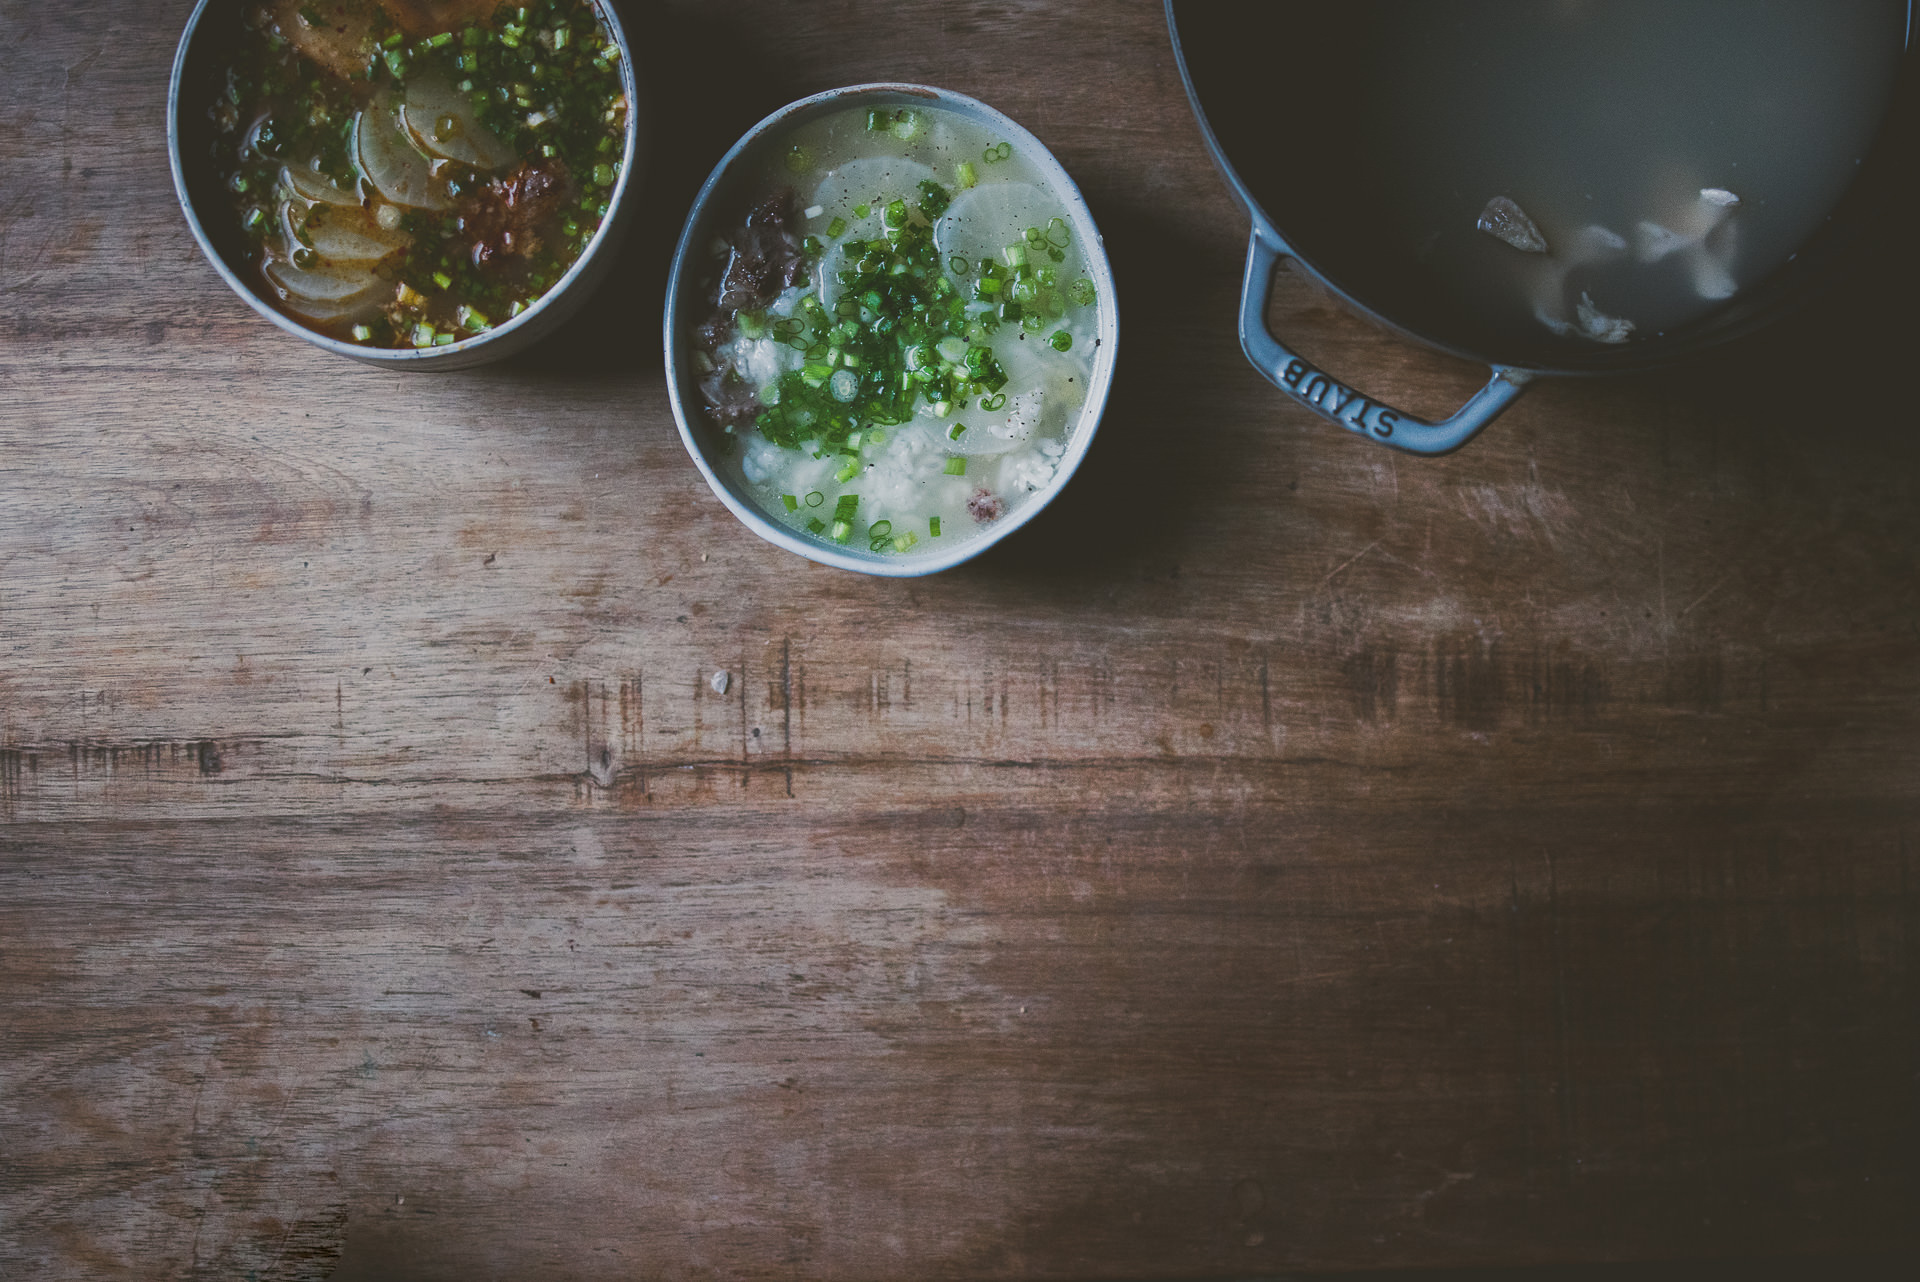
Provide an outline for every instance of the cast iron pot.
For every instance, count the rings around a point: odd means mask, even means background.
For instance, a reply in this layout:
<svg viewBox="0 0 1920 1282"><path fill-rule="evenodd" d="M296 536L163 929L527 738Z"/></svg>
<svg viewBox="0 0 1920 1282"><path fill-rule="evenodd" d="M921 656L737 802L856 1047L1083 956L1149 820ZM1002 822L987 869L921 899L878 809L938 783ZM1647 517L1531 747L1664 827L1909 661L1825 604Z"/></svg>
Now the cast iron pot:
<svg viewBox="0 0 1920 1282"><path fill-rule="evenodd" d="M1394 249L1368 213L1392 195L1349 122L1359 100L1376 89L1369 81L1367 43L1392 16L1389 6L1277 0L1255 5L1213 0L1165 0L1171 37L1187 92L1211 154L1253 220L1238 325L1243 349L1260 372L1296 401L1351 432L1406 452L1432 455L1455 450L1503 411L1536 376L1605 374L1652 368L1688 359L1773 321L1837 279L1864 248L1890 235L1897 219L1911 220L1914 158L1919 137L1911 0L1904 28L1889 24L1898 64L1891 102L1860 172L1824 225L1785 266L1696 321L1624 347L1579 342L1505 325L1449 306L1439 294L1413 287L1422 270L1410 255ZM1429 346L1490 367L1492 377L1456 413L1430 423L1365 394L1301 357L1267 329L1266 318L1275 267L1285 259L1370 319Z"/></svg>

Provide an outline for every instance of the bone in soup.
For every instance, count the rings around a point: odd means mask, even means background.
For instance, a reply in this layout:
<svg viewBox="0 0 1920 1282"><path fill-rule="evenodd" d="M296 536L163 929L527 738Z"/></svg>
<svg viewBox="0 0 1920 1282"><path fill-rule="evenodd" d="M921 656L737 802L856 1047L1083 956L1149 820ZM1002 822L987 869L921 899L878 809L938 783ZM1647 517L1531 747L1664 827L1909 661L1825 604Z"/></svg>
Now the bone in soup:
<svg viewBox="0 0 1920 1282"><path fill-rule="evenodd" d="M622 165L627 111L617 49L593 0L542 0L501 6L493 0L280 0L242 7L242 36L210 110L215 128L214 156L260 292L297 321L341 340L388 348L447 346L511 320L558 283L593 238L605 216Z"/></svg>
<svg viewBox="0 0 1920 1282"><path fill-rule="evenodd" d="M1085 403L1100 300L1063 205L1037 168L1013 144L956 113L930 105L842 111L802 125L773 148L733 226L714 240L706 291L712 307L692 336L705 418L723 469L771 517L802 536L891 556L931 551L999 522L1051 482Z"/></svg>

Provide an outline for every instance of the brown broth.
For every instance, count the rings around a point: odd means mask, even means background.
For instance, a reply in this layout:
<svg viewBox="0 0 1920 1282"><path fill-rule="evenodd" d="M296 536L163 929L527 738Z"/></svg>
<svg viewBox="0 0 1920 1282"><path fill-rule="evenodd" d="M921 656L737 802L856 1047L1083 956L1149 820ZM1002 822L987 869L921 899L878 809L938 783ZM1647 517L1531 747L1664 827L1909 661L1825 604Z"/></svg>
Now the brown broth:
<svg viewBox="0 0 1920 1282"><path fill-rule="evenodd" d="M599 230L624 160L626 104L618 52L594 0L538 0L528 5L496 5L484 0L278 0L244 6L239 44L212 108L216 163L248 243L259 290L296 321L335 338L380 347L442 347L479 334L518 315L561 279Z"/></svg>

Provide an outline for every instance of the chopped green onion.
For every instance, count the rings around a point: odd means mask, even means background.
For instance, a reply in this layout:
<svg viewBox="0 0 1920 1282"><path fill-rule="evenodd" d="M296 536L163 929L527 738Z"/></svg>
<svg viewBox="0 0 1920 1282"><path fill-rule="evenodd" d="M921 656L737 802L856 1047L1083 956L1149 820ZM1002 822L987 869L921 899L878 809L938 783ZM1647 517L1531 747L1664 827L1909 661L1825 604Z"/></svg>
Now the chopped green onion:
<svg viewBox="0 0 1920 1282"><path fill-rule="evenodd" d="M834 514L836 520L851 521L857 512L859 496L851 494L843 494L837 499Z"/></svg>
<svg viewBox="0 0 1920 1282"><path fill-rule="evenodd" d="M932 516L929 520L930 537L937 538L941 536L941 518L937 516Z"/></svg>
<svg viewBox="0 0 1920 1282"><path fill-rule="evenodd" d="M836 481L843 484L851 480L860 471L860 464L857 459L849 459L843 466L836 471L835 476Z"/></svg>
<svg viewBox="0 0 1920 1282"><path fill-rule="evenodd" d="M969 189L977 185L977 172L973 164L969 161L962 161L957 165L956 172L957 182L960 187Z"/></svg>
<svg viewBox="0 0 1920 1282"><path fill-rule="evenodd" d="M1049 339L1049 344L1054 350L1062 352L1068 351L1072 347L1073 339L1071 333L1063 329L1055 332Z"/></svg>
<svg viewBox="0 0 1920 1282"><path fill-rule="evenodd" d="M822 492L816 490L810 492L806 495L804 500L807 506L811 508L818 508L824 503L824 496Z"/></svg>
<svg viewBox="0 0 1920 1282"><path fill-rule="evenodd" d="M1079 278L1068 285L1066 293L1075 305L1085 306L1094 302L1097 295L1092 280L1085 278Z"/></svg>
<svg viewBox="0 0 1920 1282"><path fill-rule="evenodd" d="M951 441L957 441L960 437L967 430L965 425L960 423L956 423L949 429L948 436Z"/></svg>
<svg viewBox="0 0 1920 1282"><path fill-rule="evenodd" d="M1004 407L1007 397L1003 394L997 394L982 398L981 409L985 412L995 412Z"/></svg>
<svg viewBox="0 0 1920 1282"><path fill-rule="evenodd" d="M897 199L889 203L884 211L883 222L888 228L897 229L905 227L908 220L908 208L905 200Z"/></svg>
<svg viewBox="0 0 1920 1282"><path fill-rule="evenodd" d="M827 528L826 524L817 518L809 518L806 528L812 533L817 535L823 533Z"/></svg>
<svg viewBox="0 0 1920 1282"><path fill-rule="evenodd" d="M1004 247L1003 256L1008 266L1017 270L1026 266L1029 260L1026 245L1016 244Z"/></svg>
<svg viewBox="0 0 1920 1282"><path fill-rule="evenodd" d="M877 539L891 537L892 525L890 520L883 519L873 523L870 527L868 533L870 538Z"/></svg>
<svg viewBox="0 0 1920 1282"><path fill-rule="evenodd" d="M855 206L853 213L856 220L863 220L870 216L871 212L871 205L864 203Z"/></svg>
<svg viewBox="0 0 1920 1282"><path fill-rule="evenodd" d="M834 542L843 544L849 541L852 531L852 526L850 522L842 520L836 520L831 527L830 536Z"/></svg>
<svg viewBox="0 0 1920 1282"><path fill-rule="evenodd" d="M1071 230L1068 224L1060 217L1056 216L1051 219L1046 229L1046 238L1048 243L1057 248L1064 248L1071 240Z"/></svg>
<svg viewBox="0 0 1920 1282"><path fill-rule="evenodd" d="M837 238L844 234L847 228L847 224L843 218L835 216L830 222L827 228L827 233L830 238Z"/></svg>
<svg viewBox="0 0 1920 1282"><path fill-rule="evenodd" d="M964 456L954 456L947 460L943 470L945 475L952 476L962 476L966 475L967 461Z"/></svg>
<svg viewBox="0 0 1920 1282"><path fill-rule="evenodd" d="M790 513L797 512L799 505L799 500L797 496L790 494L782 494L780 497L785 509Z"/></svg>
<svg viewBox="0 0 1920 1282"><path fill-rule="evenodd" d="M370 342L374 333L370 326L362 324L353 327L351 333L355 341L363 343Z"/></svg>
<svg viewBox="0 0 1920 1282"><path fill-rule="evenodd" d="M786 169L796 174L804 173L814 167L814 156L810 149L796 142L788 151L785 158Z"/></svg>
<svg viewBox="0 0 1920 1282"><path fill-rule="evenodd" d="M894 137L902 141L912 141L920 132L920 118L914 111L903 110L895 114L890 126L890 130Z"/></svg>
<svg viewBox="0 0 1920 1282"><path fill-rule="evenodd" d="M1011 143L1002 141L986 148L982 158L989 164L1002 162L1010 158L1012 151Z"/></svg>
<svg viewBox="0 0 1920 1282"><path fill-rule="evenodd" d="M452 278L448 273L436 271L432 274L432 278L439 287L443 290L449 289L452 284Z"/></svg>
<svg viewBox="0 0 1920 1282"><path fill-rule="evenodd" d="M918 185L921 211L930 219L936 219L946 212L951 203L951 194L936 182L929 180L922 180Z"/></svg>

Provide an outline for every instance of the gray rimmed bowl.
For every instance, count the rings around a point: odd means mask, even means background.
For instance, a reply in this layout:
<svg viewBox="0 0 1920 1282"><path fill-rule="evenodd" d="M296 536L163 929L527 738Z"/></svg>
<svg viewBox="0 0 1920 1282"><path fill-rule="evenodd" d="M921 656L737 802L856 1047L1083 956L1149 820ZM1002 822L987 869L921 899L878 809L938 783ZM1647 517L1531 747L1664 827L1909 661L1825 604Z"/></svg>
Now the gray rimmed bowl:
<svg viewBox="0 0 1920 1282"><path fill-rule="evenodd" d="M790 104L760 121L725 154L701 189L690 212L672 262L665 303L664 334L671 403L684 447L717 497L750 530L772 544L824 565L877 576L912 577L936 573L975 557L1031 520L1065 487L1090 446L1111 387L1117 350L1118 318L1112 270L1101 235L1077 186L1043 143L1006 115L969 96L927 86L889 82L858 85L821 92ZM1051 482L991 526L942 548L926 545L907 553L882 554L805 537L768 516L714 460L709 451L721 434L704 419L690 333L713 302L697 284L707 244L730 226L760 194L749 186L786 132L823 116L863 107L886 108L936 106L983 125L1022 151L1065 207L1099 297L1095 353L1079 418L1065 434L1065 448Z"/></svg>
<svg viewBox="0 0 1920 1282"><path fill-rule="evenodd" d="M167 137L171 169L178 201L196 243L221 277L248 305L279 328L329 352L372 365L407 370L450 371L479 365L517 354L557 329L580 308L607 273L632 217L629 196L642 155L644 102L640 99L630 43L612 4L599 0L596 6L621 54L620 70L628 107L621 168L599 230L565 275L527 310L485 332L440 348L388 349L364 346L322 334L277 309L263 294L236 227L229 235L222 224L210 229L197 211L204 208L216 219L225 213L227 199L212 169L210 150L213 136L205 108L212 100L211 88L200 98L199 88L213 85L238 36L242 0L198 0L176 49L168 94Z"/></svg>

